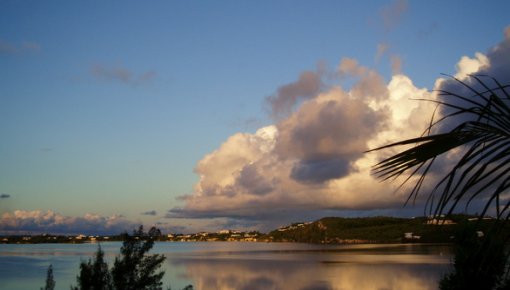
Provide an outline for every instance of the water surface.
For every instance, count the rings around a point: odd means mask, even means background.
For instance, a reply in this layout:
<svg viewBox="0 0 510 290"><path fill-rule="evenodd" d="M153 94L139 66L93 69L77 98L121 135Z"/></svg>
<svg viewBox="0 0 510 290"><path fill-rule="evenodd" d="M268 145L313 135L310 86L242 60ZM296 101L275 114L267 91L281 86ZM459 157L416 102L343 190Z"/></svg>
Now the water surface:
<svg viewBox="0 0 510 290"><path fill-rule="evenodd" d="M175 290L191 284L198 290L207 289L286 289L299 290L318 289L346 289L386 290L411 289L422 290L437 289L437 283L442 274L449 269L450 260L449 247L438 245L318 245L291 243L262 243L214 242L212 243L156 243L153 252L163 254L167 257L163 269L166 273L164 279L165 287L170 286ZM75 284L76 276L79 271L79 262L91 258L97 249L97 244L40 244L36 245L0 245L0 289L12 290L27 289L38 289L43 286L48 265L52 264L54 268L54 276L57 283L56 290L69 289L70 284ZM111 242L101 244L110 265L119 251L121 243Z"/></svg>

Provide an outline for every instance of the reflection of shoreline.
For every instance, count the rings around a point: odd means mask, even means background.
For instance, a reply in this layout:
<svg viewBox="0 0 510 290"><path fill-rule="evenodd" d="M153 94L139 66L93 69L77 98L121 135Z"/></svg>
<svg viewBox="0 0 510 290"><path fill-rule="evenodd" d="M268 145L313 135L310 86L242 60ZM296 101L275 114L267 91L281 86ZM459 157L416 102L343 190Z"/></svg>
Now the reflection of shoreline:
<svg viewBox="0 0 510 290"><path fill-rule="evenodd" d="M169 258L202 259L206 258L219 259L265 259L274 260L276 256L280 260L289 258L293 259L300 258L313 261L329 256L337 258L349 259L353 257L360 257L369 256L368 261L372 263L394 257L400 257L414 255L414 259L408 259L407 263L435 263L438 261L422 260L428 257L436 257L442 264L451 254L451 246L447 244L374 244L352 245L321 245L298 243L282 243L254 244L250 245L239 243L227 242L223 243L207 244L203 246L199 243L189 244L190 248L195 248L201 250L171 253L167 252L163 253ZM359 263L363 260L358 259L353 262ZM401 258L398 263L404 263Z"/></svg>
<svg viewBox="0 0 510 290"><path fill-rule="evenodd" d="M362 253L376 253L383 254L387 253L396 254L406 254L410 252L423 252L424 254L443 255L449 255L451 251L451 244L443 243L431 243L411 244L405 243L361 244L313 244L293 242L275 242L267 243L255 242L251 243L229 242L155 242L153 252L167 255L182 254L189 257L194 254L203 255L206 253L210 255L235 254L282 254L286 253L293 254L298 253L302 254L343 253L355 254ZM107 256L117 254L122 244L121 242L110 242L99 243L67 244L15 244L3 248L0 252L0 256L32 256L42 256L46 255L57 256L69 256L80 255L91 256L95 254L98 246L101 246ZM180 250L182 247L185 251Z"/></svg>
<svg viewBox="0 0 510 290"><path fill-rule="evenodd" d="M399 262L397 257L393 263L366 263L352 262L333 263L314 261L304 261L299 257L281 260L277 260L279 256L273 256L272 260L259 259L223 258L215 259L183 258L172 258L169 262L174 267L185 268L184 277L192 281L196 290L209 289L303 289L364 289L368 290L385 289L414 289L421 290L437 289L437 282L440 276L446 269L447 265L441 266L434 264L409 264L404 261Z"/></svg>
<svg viewBox="0 0 510 290"><path fill-rule="evenodd" d="M193 284L195 290L210 289L265 289L308 289L319 290L323 289L421 289L425 290L436 289L436 284L441 274L447 270L450 260L450 246L400 244L358 245L325 245L290 243L247 243L227 242L225 243L156 243L152 253L164 254L167 258L164 267L165 273L165 285L170 284L181 290L185 285ZM90 259L97 249L97 244L63 245L53 244L49 245L11 245L2 247L0 251L0 284L5 283L9 284L22 279L28 283L31 278L38 284L19 288L8 287L5 289L33 289L38 287L48 265L53 264L56 276L61 285L74 283L81 259ZM121 243L100 243L110 264L118 253ZM381 287L375 288L375 284Z"/></svg>
<svg viewBox="0 0 510 290"><path fill-rule="evenodd" d="M222 240L218 239L209 239L179 238L180 239L172 238L168 240L161 239L154 242L156 243L244 243L248 244L252 243L257 244L285 244L289 243L298 244L329 245L404 245L408 244L421 245L451 245L454 243L441 241L437 242L389 242L372 240L356 239L342 239L328 240L328 242L307 242L288 240L260 239L246 239L242 238L238 239L226 239ZM116 239L105 237L97 236L92 240L85 239L78 241L72 239L72 236L46 236L45 240L41 240L38 236L23 237L19 236L11 237L0 236L0 244L35 245L91 245L115 243L121 243L122 239Z"/></svg>

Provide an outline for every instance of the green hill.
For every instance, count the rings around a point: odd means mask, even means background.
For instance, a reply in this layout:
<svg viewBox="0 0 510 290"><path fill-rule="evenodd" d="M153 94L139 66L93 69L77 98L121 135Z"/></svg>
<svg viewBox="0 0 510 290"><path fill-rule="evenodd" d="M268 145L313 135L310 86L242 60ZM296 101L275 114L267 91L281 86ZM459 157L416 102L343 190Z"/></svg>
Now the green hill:
<svg viewBox="0 0 510 290"><path fill-rule="evenodd" d="M353 218L327 217L311 223L297 223L272 231L263 237L266 241L285 242L326 243L386 243L405 242L436 243L451 242L454 234L459 225L466 223L475 223L476 227L481 231L487 229L492 220L485 220L479 221L464 215L456 215L444 221L433 221L423 217L415 218L373 217Z"/></svg>

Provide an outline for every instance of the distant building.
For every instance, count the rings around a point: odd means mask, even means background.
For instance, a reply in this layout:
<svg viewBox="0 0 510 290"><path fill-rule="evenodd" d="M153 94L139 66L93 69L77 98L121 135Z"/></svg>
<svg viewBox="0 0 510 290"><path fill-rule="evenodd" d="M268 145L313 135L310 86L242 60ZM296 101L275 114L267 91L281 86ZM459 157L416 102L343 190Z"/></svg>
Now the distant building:
<svg viewBox="0 0 510 290"><path fill-rule="evenodd" d="M483 220L492 220L495 218L488 216L486 216L481 219ZM481 218L475 217L471 218L469 218L468 221L477 221Z"/></svg>
<svg viewBox="0 0 510 290"><path fill-rule="evenodd" d="M427 224L432 225L451 225L456 224L455 222L449 219L439 218L440 219L434 218L427 220Z"/></svg>
<svg viewBox="0 0 510 290"><path fill-rule="evenodd" d="M410 240L417 240L421 239L421 236L415 235L411 232L408 232L404 234L404 238Z"/></svg>

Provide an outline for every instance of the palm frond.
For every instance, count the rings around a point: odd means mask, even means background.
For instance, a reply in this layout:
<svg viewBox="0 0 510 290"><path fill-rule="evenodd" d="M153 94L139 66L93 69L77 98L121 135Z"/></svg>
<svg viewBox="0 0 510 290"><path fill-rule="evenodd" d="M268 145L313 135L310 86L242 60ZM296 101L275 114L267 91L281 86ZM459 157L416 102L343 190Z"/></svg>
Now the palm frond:
<svg viewBox="0 0 510 290"><path fill-rule="evenodd" d="M506 89L510 86L500 84L496 79L488 77L496 85L491 87L484 80L487 76L473 76L471 78L474 85L452 77L454 81L460 84L469 92L467 96L460 93L442 90L437 93L443 100L430 100L445 109L437 121L432 120L422 136L389 144L369 151L383 150L388 148L415 145L410 148L385 159L373 166L372 171L374 175L383 180L394 179L406 174L407 176L401 186L417 177L417 180L406 201L406 205L411 199L416 199L424 184L430 176L432 166L447 153L457 148L462 149L457 161L436 184L429 193L426 206L433 215L453 212L460 203L471 204L475 199L486 198L481 215L485 214L494 206L498 217L510 216L510 201L501 207L501 198L510 188L510 97ZM458 123L453 129L447 130L449 122ZM434 128L439 128L439 133L432 134Z"/></svg>

